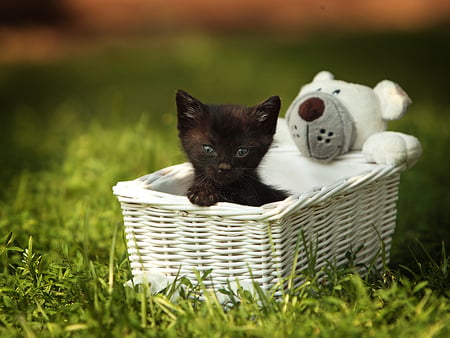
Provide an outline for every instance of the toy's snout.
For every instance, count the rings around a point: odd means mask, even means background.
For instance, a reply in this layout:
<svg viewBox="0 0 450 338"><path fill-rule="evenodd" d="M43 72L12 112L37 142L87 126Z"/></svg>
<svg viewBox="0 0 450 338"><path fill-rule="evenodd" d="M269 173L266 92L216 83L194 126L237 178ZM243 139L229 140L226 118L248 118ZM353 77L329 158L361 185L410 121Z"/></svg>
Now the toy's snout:
<svg viewBox="0 0 450 338"><path fill-rule="evenodd" d="M335 95L329 93L317 91L300 96L296 99L289 109L288 114L288 122L291 134L295 143L303 154L318 160L329 161L341 154L349 151L353 142L355 136L352 118L346 108Z"/></svg>
<svg viewBox="0 0 450 338"><path fill-rule="evenodd" d="M315 97L311 97L303 102L299 107L298 109L298 113L301 118L307 122L311 122L319 118L323 115L325 109L325 105L322 99Z"/></svg>

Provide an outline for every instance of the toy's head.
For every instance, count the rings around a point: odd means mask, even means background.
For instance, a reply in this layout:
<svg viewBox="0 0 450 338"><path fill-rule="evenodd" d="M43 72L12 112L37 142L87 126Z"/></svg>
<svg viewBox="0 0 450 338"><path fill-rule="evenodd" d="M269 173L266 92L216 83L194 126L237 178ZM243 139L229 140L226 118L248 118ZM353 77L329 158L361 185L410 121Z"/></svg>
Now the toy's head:
<svg viewBox="0 0 450 338"><path fill-rule="evenodd" d="M360 150L369 136L385 130L387 121L402 117L411 101L405 92L394 82L386 80L379 82L374 89L363 85L350 83L334 79L331 73L324 71L317 74L311 83L304 85L297 96L288 109L286 117L290 133L295 143L303 155L319 160L328 161L350 150Z"/></svg>

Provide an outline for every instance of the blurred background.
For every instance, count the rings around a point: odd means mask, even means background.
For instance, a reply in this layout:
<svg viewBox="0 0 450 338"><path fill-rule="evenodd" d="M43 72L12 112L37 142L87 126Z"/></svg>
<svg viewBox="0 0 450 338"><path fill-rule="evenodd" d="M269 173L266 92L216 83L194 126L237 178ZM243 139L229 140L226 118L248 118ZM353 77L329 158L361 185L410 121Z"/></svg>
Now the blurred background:
<svg viewBox="0 0 450 338"><path fill-rule="evenodd" d="M118 181L132 179L162 167L183 161L176 134L174 96L176 89L183 88L206 102L254 104L271 95L280 95L283 102L282 115L302 85L309 82L319 70L331 70L338 78L371 86L386 78L398 82L414 101L404 118L389 125L391 129L415 135L423 142L424 154L419 164L403 175L399 203L398 226L394 239L392 255L393 267L402 264L414 267L413 257L438 260L442 258L442 243L450 243L449 143L450 123L450 2L446 0L400 0L388 2L376 0L285 0L276 2L265 0L231 0L227 1L185 0L3 0L0 5L0 230L2 234L12 231L19 242L24 242L32 234L38 247L58 257L61 243L67 242L84 247L90 255L107 256L114 224L121 222L120 210L110 188Z"/></svg>
<svg viewBox="0 0 450 338"><path fill-rule="evenodd" d="M23 0L3 0L0 5L0 38L2 50L1 58L9 60L16 58L29 59L44 59L72 52L79 48L97 46L99 42L120 38L133 39L152 36L171 36L188 32L198 32L210 34L250 34L276 36L276 38L293 40L304 39L318 33L329 35L354 33L361 34L387 32L414 32L431 29L444 30L448 27L450 4L445 0L398 0L390 3L373 0L283 0L276 4L269 0L230 0L225 2L200 0L175 0L168 2L161 0L49 0L30 1Z"/></svg>

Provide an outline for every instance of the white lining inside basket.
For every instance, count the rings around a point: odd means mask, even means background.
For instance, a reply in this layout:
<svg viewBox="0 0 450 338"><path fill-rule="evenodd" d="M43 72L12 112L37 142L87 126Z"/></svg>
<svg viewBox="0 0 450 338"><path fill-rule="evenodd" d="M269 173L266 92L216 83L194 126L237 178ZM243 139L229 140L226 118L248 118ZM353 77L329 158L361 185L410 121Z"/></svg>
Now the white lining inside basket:
<svg viewBox="0 0 450 338"><path fill-rule="evenodd" d="M260 165L259 172L263 181L268 184L290 191L296 194L300 194L326 186L329 186L343 179L357 176L370 171L379 166L374 163L368 163L361 151L354 151L340 156L331 162L321 162L313 160L300 154L296 146L288 145L282 145L280 146L274 146L266 155Z"/></svg>
<svg viewBox="0 0 450 338"><path fill-rule="evenodd" d="M361 152L357 151L351 152L343 155L331 162L318 162L301 155L295 145L275 145L266 155L258 168L261 178L265 183L290 192L297 195L330 185L341 180L357 176L370 171L379 166L374 163L368 163ZM189 163L180 165L178 170L172 167L163 169L155 173L141 177L140 179L145 185L147 189L175 195L180 195L185 196L186 192L192 181L193 175L193 169ZM166 174L170 169L171 175L166 177Z"/></svg>

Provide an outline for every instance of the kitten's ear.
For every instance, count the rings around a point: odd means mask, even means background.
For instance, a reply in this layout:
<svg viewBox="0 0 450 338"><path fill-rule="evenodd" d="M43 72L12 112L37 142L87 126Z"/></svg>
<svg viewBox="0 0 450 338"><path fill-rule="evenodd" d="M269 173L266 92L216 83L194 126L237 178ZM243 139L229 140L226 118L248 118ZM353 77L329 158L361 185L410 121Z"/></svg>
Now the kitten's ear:
<svg viewBox="0 0 450 338"><path fill-rule="evenodd" d="M204 110L204 105L197 99L193 97L185 91L180 89L176 94L176 101L178 117L178 130L186 129L192 126L203 116Z"/></svg>
<svg viewBox="0 0 450 338"><path fill-rule="evenodd" d="M255 113L257 122L261 125L266 126L272 126L270 127L276 126L276 123L278 116L280 110L281 104L280 98L277 96L273 96L261 103L255 106Z"/></svg>

